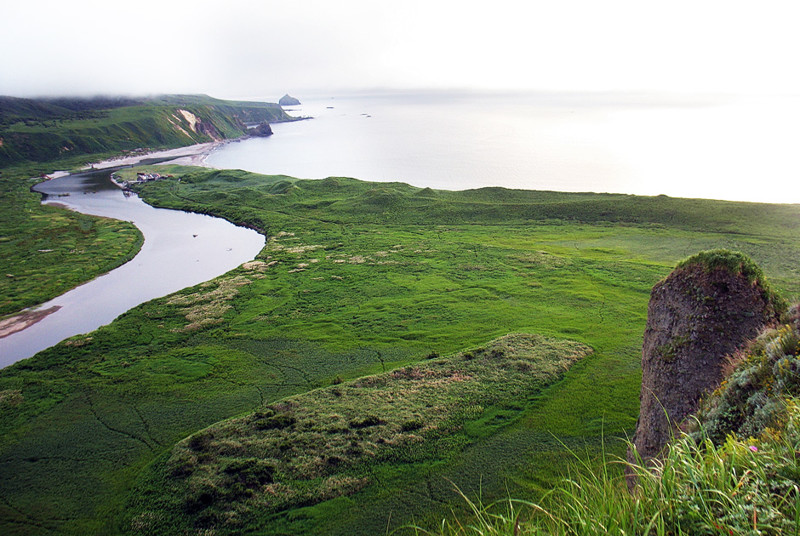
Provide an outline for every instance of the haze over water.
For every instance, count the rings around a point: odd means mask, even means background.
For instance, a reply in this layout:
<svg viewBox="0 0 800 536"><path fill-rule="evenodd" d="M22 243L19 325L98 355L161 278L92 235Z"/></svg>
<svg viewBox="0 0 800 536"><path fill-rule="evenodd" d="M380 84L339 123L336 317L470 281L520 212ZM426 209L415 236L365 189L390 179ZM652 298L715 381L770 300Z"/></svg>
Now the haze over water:
<svg viewBox="0 0 800 536"><path fill-rule="evenodd" d="M598 93L447 94L398 93L377 95L308 98L298 95L303 105L289 109L292 115L313 116L313 120L272 125L275 136L229 144L209 156L208 164L221 168L238 168L268 174L283 174L303 178L346 176L367 180L406 182L416 186L455 190L493 186L542 190L606 192L800 204L800 160L796 157L800 141L800 97L761 98Z"/></svg>

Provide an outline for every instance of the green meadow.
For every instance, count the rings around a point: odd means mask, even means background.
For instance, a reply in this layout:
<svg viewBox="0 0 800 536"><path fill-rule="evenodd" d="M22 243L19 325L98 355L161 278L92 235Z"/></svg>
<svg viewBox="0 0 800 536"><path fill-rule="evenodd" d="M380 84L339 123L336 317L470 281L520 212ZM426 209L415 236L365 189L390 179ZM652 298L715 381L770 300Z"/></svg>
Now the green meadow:
<svg viewBox="0 0 800 536"><path fill-rule="evenodd" d="M521 191L496 188L450 192L341 178L312 181L242 172L170 167L175 179L142 185L140 194L153 205L214 214L264 231L269 241L255 260L211 281L141 305L88 336L75 337L0 372L0 532L18 534L157 533L376 534L412 523L434 525L452 511L467 507L455 488L472 498L537 497L559 480L573 460L568 451L621 454L638 416L641 343L650 288L683 258L705 249L726 248L745 252L763 269L775 290L790 301L800 297L800 206L616 195ZM508 334L545 342L563 359L585 348L570 367L538 381L539 357L514 365L505 377L491 367L492 348ZM390 383L410 380L408 370L431 371L438 365L475 380L458 384L467 394ZM389 388L401 388L442 397L412 399ZM516 356L521 342L500 353Z"/></svg>

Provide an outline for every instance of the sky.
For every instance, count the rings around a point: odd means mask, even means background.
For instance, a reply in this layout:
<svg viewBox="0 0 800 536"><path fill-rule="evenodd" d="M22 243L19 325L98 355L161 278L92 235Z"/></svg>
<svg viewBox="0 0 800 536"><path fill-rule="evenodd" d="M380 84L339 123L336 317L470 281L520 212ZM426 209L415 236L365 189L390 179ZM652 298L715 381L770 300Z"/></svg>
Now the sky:
<svg viewBox="0 0 800 536"><path fill-rule="evenodd" d="M222 98L260 98L296 94L393 89L514 90L777 94L800 94L800 74L795 56L800 49L800 33L796 29L800 6L794 1L641 0L453 1L306 0L254 1L232 0L172 0L125 2L82 0L5 0L0 16L0 94L18 96L120 94L203 93Z"/></svg>

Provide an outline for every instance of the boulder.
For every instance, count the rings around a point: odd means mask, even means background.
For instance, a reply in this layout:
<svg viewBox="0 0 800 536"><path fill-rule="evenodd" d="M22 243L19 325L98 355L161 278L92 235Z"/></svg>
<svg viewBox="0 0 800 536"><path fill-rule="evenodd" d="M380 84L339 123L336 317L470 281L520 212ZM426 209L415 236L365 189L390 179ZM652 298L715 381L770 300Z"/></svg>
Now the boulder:
<svg viewBox="0 0 800 536"><path fill-rule="evenodd" d="M743 254L723 250L701 253L682 262L667 278L655 285L651 293L642 353L642 384L640 398L640 413L633 440L633 449L628 454L629 461L634 463L637 453L645 463L649 463L661 453L684 419L695 412L703 395L717 388L723 379L726 357L758 335L764 327L776 321L778 299L774 297L757 266Z"/></svg>

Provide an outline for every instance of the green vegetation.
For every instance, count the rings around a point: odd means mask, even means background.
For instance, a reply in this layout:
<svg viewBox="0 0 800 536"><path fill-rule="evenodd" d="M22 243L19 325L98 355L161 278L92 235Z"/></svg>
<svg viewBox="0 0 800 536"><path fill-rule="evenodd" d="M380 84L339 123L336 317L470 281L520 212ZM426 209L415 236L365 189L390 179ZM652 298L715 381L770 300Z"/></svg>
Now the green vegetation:
<svg viewBox="0 0 800 536"><path fill-rule="evenodd" d="M32 166L3 170L0 176L0 198L2 202L0 213L0 318L46 301L133 258L139 250L143 239L141 233L130 223L79 214L54 207L41 205L39 194L30 193L30 187L39 179L30 179L38 170Z"/></svg>
<svg viewBox="0 0 800 536"><path fill-rule="evenodd" d="M702 434L720 444L728 434L733 432L744 437L759 437L770 429L780 430L786 421L786 399L800 397L800 311L796 305L790 312L787 323L777 328L769 330L740 352L729 359L732 372L715 393L703 401L698 416L703 424Z"/></svg>
<svg viewBox="0 0 800 536"><path fill-rule="evenodd" d="M650 288L681 259L700 250L723 248L742 251L756 260L783 297L799 296L800 207L630 196L515 191L493 188L462 192L441 192L395 183L370 183L341 178L307 181L241 172L170 168L176 179L143 185L141 194L153 204L214 214L264 230L270 239L257 259L211 282L141 305L87 337L77 337L0 372L0 392L8 393L0 404L0 530L21 534L119 533L162 523L149 487L167 474L171 457L220 420L242 424L291 396L325 397L351 380L423 362L432 354L449 356L511 333L531 333L550 338L574 340L595 350L553 383L530 397L485 405L466 420L462 431L436 440L443 457L421 457L413 464L379 464L363 458L370 485L325 500L271 513L242 512L237 531L267 524L276 533L376 534L412 522L433 526L459 503L453 483L469 497L535 496L550 489L570 466L568 449L599 452L606 440L610 455L622 455L625 444L612 439L631 433L639 408L640 352ZM244 460L224 459L244 475L243 490L266 486L271 469ZM210 480L228 478L223 463ZM173 474L176 496L181 497L180 477ZM412 434L416 419L399 422ZM232 509L209 510L212 520ZM176 521L203 526L200 517Z"/></svg>
<svg viewBox="0 0 800 536"><path fill-rule="evenodd" d="M246 124L292 120L278 105L268 103L224 101L204 96L174 95L143 99L109 98L77 99L23 99L0 96L0 317L46 301L131 259L141 247L141 234L129 223L76 214L55 208L40 206L39 195L28 191L40 175L58 169L74 169L83 166L90 159L99 159L127 151L183 146L215 139L236 138L246 133Z"/></svg>
<svg viewBox="0 0 800 536"><path fill-rule="evenodd" d="M653 467L631 466L639 487L633 495L628 491L621 469L625 462L608 462L598 470L590 458L580 458L580 469L553 489L539 504L522 501L501 501L486 508L467 499L474 517L469 523L447 518L436 532L410 527L405 533L450 536L479 534L516 535L586 535L619 534L665 535L800 534L800 410L797 360L800 353L800 316L796 307L784 326L767 331L741 354L727 382L708 399L698 415L692 435L684 434L674 440L665 458Z"/></svg>
<svg viewBox="0 0 800 536"><path fill-rule="evenodd" d="M248 132L245 124L293 120L277 104L253 102L225 101L199 95L171 95L144 99L69 99L35 100L0 97L0 167L25 162L44 162L80 155L104 154L145 149L170 148L243 136Z"/></svg>
<svg viewBox="0 0 800 536"><path fill-rule="evenodd" d="M243 527L261 532L270 531L272 514L350 494L370 486L376 472L407 470L455 458L463 448L513 419L543 387L556 380L576 361L591 351L583 345L528 335L509 335L478 349L331 386L269 404L248 415L207 428L178 443L165 464L156 464L152 482L146 482L145 506L137 505L131 511L133 532L167 534L180 533L195 528L213 529L216 534L237 533Z"/></svg>
<svg viewBox="0 0 800 536"><path fill-rule="evenodd" d="M763 295L767 296L777 312L783 312L788 304L774 291L757 264L750 258L740 252L736 252L725 249L715 249L717 250L702 251L678 263L677 268L682 269L695 265L702 266L707 273L717 269L724 269L736 275L743 275L749 283L756 285L762 289Z"/></svg>

